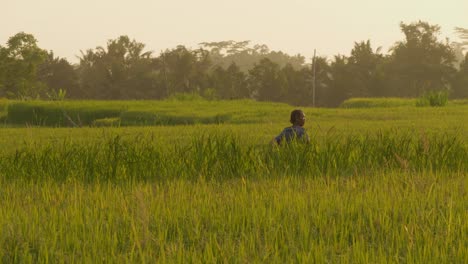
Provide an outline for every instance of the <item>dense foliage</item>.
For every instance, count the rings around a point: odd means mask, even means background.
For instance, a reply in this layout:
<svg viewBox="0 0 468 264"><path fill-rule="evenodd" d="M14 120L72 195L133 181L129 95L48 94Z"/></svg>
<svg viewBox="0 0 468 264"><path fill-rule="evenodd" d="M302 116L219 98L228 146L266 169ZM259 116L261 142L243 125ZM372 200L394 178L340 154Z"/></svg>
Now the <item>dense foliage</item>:
<svg viewBox="0 0 468 264"><path fill-rule="evenodd" d="M249 41L229 41L200 43L200 49L191 49L181 46L163 51L157 56L145 50L144 44L123 36L108 41L106 46L82 51L78 65L71 65L66 59L55 57L53 53L39 47L34 36L21 32L10 38L5 47L0 46L0 96L16 99L32 99L36 98L59 100L64 98L77 99L163 99L178 93L198 94L208 99L233 99L250 98L262 101L284 102L297 105L312 105L314 93L316 106L337 106L345 100L354 97L418 97L432 91L449 91L451 98L466 98L468 94L468 55L464 56L463 52L466 42L450 43L439 40L440 27L421 21L400 26L405 38L395 43L388 54L382 54L379 49L373 50L370 40L356 42L349 56L338 55L331 59L318 57L312 65L306 63L302 55L291 56L282 52L270 51L266 45L255 45L251 48ZM466 40L466 29L457 28L460 38Z"/></svg>

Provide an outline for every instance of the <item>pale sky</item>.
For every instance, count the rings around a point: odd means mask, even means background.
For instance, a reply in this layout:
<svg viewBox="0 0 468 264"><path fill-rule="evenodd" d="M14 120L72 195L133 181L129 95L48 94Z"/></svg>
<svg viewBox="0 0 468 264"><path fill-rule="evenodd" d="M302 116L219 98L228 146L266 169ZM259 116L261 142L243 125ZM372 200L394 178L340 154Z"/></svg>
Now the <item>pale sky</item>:
<svg viewBox="0 0 468 264"><path fill-rule="evenodd" d="M442 26L440 39L448 37L452 40L458 40L454 33L454 27L468 28L468 0L394 0L390 1L366 0L239 0L232 1L218 0L126 0L0 0L0 45L5 46L8 38L21 31L32 34L36 37L41 48L54 51L56 56L65 57L72 62L77 62L80 51L106 45L107 40L116 38L121 35L126 35L146 45L146 51L152 51L158 55L160 51L182 45L191 48L197 48L200 42L231 40L241 41L250 39L253 44L266 44L272 50L280 50L292 55L300 53L310 59L315 47L318 55L331 57L338 54L349 55L355 41L370 40L374 50L381 45L385 54L396 41L405 39L398 26L401 21L408 23L421 20Z"/></svg>

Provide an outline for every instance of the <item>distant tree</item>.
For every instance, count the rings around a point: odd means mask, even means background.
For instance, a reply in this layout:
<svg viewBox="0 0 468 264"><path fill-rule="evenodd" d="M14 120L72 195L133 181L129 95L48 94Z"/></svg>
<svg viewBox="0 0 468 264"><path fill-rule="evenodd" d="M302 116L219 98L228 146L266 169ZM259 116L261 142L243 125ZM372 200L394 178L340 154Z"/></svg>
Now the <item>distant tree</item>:
<svg viewBox="0 0 468 264"><path fill-rule="evenodd" d="M50 93L55 94L61 90L66 91L67 97L76 98L82 97L78 84L78 76L74 68L67 60L63 58L55 57L53 52L51 50L47 55L47 56L44 62L38 66L38 79L47 86Z"/></svg>
<svg viewBox="0 0 468 264"><path fill-rule="evenodd" d="M265 58L263 59L250 70L248 79L250 88L254 97L255 98L262 101L276 101L280 102L285 100L287 96L287 81L284 75L281 71L279 65L275 63L270 60Z"/></svg>
<svg viewBox="0 0 468 264"><path fill-rule="evenodd" d="M286 67L284 66L289 65L292 67L296 70L297 70L301 69L305 67L305 57L299 54L295 55L289 55L281 51L271 51L263 56L266 56L264 57L269 59L273 62L277 64L281 67Z"/></svg>
<svg viewBox="0 0 468 264"><path fill-rule="evenodd" d="M341 55L337 55L331 63L330 66L330 77L329 86L326 93L326 105L329 106L335 107L345 100L351 97L353 92L350 83L352 83L354 79L353 73L348 65L349 59L345 56Z"/></svg>
<svg viewBox="0 0 468 264"><path fill-rule="evenodd" d="M463 41L459 43L463 46L468 46L468 29L459 27L456 27L455 30L456 32L462 40Z"/></svg>
<svg viewBox="0 0 468 264"><path fill-rule="evenodd" d="M219 98L224 99L229 99L250 98L250 93L248 88L246 75L240 71L239 67L233 62L227 69L223 69L222 67L218 66L212 71L211 76L211 86L218 92Z"/></svg>
<svg viewBox="0 0 468 264"><path fill-rule="evenodd" d="M460 64L464 61L464 46L460 43L456 42L452 42L451 45L451 47L453 51L455 59L453 64L456 69L458 69L460 68Z"/></svg>
<svg viewBox="0 0 468 264"><path fill-rule="evenodd" d="M467 53L464 60L461 64L459 70L455 76L452 87L452 92L451 96L454 98L468 98L468 53Z"/></svg>
<svg viewBox="0 0 468 264"><path fill-rule="evenodd" d="M7 55L7 51L6 48L5 48L0 45L0 98L6 96L4 88L5 86L6 78L7 64L9 60Z"/></svg>
<svg viewBox="0 0 468 264"><path fill-rule="evenodd" d="M207 51L202 49L190 50L183 46L178 46L174 49L164 51L159 57L155 59L157 67L158 77L165 91L166 96L176 93L203 93L203 89L206 88L208 81L208 69L212 66Z"/></svg>
<svg viewBox="0 0 468 264"><path fill-rule="evenodd" d="M98 47L96 51L89 49L85 52L81 51L81 55L78 70L80 90L83 92L83 98L92 99L107 99L108 95L106 91L111 85L108 79L109 71L109 67L104 62L102 58L105 51L102 47Z"/></svg>
<svg viewBox="0 0 468 264"><path fill-rule="evenodd" d="M151 52L143 52L145 45L134 40L130 40L127 36L122 36L113 40L109 40L106 48L102 47L97 47L95 51L91 49L82 53L78 70L80 77L80 86L86 97L100 99L134 99L145 98L153 83Z"/></svg>
<svg viewBox="0 0 468 264"><path fill-rule="evenodd" d="M348 59L348 65L350 73L349 89L351 97L361 97L378 96L382 95L381 90L380 81L378 73L378 68L383 60L383 56L379 52L378 48L375 53L372 48L369 39L368 41L356 42L354 47L351 52L351 55Z"/></svg>
<svg viewBox="0 0 468 264"><path fill-rule="evenodd" d="M310 69L306 68L299 70L295 70L292 65L288 64L281 69L281 75L284 76L285 81L285 85L284 90L286 90L286 94L281 101L296 105L305 105L310 104L311 100L311 94Z"/></svg>
<svg viewBox="0 0 468 264"><path fill-rule="evenodd" d="M369 39L368 41L356 42L349 57L341 55L335 56L329 65L325 58L318 58L316 61L317 66L316 75L316 105L321 106L337 106L343 101L351 97L360 97L383 96L382 85L382 74L381 65L384 60L384 56L380 54L380 48L374 52L372 48Z"/></svg>
<svg viewBox="0 0 468 264"><path fill-rule="evenodd" d="M435 90L448 89L451 78L455 71L453 64L455 59L453 51L449 44L437 40L437 35L440 31L440 27L436 25L431 25L425 22L419 22L408 24L400 23L401 31L405 34L405 40L396 43L391 49L390 62L389 67L387 68L389 76L388 82L395 95L409 97L418 96L426 91Z"/></svg>
<svg viewBox="0 0 468 264"><path fill-rule="evenodd" d="M315 83L316 89L315 96L316 106L329 106L328 98L328 94L330 91L332 80L331 68L326 57L316 57L315 62ZM312 66L311 69L304 69L300 71L305 73L308 77L309 83L310 83L309 88L309 97L302 99L306 101L303 105L312 105L312 93L313 71Z"/></svg>
<svg viewBox="0 0 468 264"><path fill-rule="evenodd" d="M296 70L304 67L305 59L303 56L299 55L291 56L280 51L270 51L267 45L261 44L257 44L252 47L250 45L249 47L250 41L242 41L238 42L231 40L227 41L215 42L206 42L200 43L200 46L209 51L210 58L214 67L219 66L223 67L225 69L234 62L240 69L240 70L246 73L263 59L266 58L279 65L281 68L289 64Z"/></svg>
<svg viewBox="0 0 468 264"><path fill-rule="evenodd" d="M43 63L47 56L47 52L37 46L37 41L33 35L21 32L8 39L6 47L0 47L0 82L1 94L2 94L10 98L19 99L38 98L45 95L47 91L47 87L43 83L38 80L37 75L38 68L41 63Z"/></svg>
<svg viewBox="0 0 468 264"><path fill-rule="evenodd" d="M461 40L460 42L452 42L451 46L453 48L456 60L455 66L458 70L459 68L461 63L464 61L465 57L464 53L468 47L468 29L457 27L456 26L455 31Z"/></svg>

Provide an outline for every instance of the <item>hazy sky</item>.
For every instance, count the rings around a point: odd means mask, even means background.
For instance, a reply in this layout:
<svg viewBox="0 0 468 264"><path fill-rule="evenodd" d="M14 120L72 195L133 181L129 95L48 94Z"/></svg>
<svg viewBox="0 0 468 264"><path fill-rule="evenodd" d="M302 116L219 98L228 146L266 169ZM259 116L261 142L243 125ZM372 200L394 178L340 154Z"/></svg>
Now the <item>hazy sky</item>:
<svg viewBox="0 0 468 264"><path fill-rule="evenodd" d="M40 48L54 51L59 57L66 57L69 61L76 62L80 51L106 45L107 39L114 39L121 35L127 35L131 38L146 44L146 50L153 51L157 54L162 50L175 47L180 44L192 48L197 48L200 42L231 40L250 40L255 44L266 44L273 50L281 50L292 55L299 53L310 58L315 47L317 54L330 57L337 54L349 55L355 41L370 39L374 49L382 45L384 53L394 42L404 39L399 27L401 21L408 23L421 20L442 26L441 38L448 37L452 40L458 40L452 32L455 26L468 28L468 0L394 0L390 1L366 0L239 0L232 1L218 0L126 0L0 0L0 45L4 46L8 38L21 31L33 34L38 39Z"/></svg>

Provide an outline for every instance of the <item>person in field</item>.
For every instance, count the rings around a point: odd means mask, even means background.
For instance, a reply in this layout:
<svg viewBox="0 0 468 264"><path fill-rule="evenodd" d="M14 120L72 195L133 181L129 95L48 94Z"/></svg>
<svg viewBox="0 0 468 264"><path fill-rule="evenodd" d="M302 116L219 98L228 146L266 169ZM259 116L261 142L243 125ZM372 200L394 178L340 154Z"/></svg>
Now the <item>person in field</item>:
<svg viewBox="0 0 468 264"><path fill-rule="evenodd" d="M304 113L302 110L296 109L291 112L290 121L292 126L284 128L282 132L272 140L272 143L280 145L284 142L288 143L293 140L297 140L301 142L308 143L311 141L306 131L303 127L305 123L306 118Z"/></svg>

